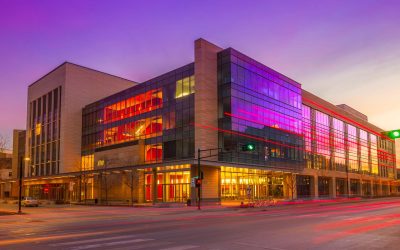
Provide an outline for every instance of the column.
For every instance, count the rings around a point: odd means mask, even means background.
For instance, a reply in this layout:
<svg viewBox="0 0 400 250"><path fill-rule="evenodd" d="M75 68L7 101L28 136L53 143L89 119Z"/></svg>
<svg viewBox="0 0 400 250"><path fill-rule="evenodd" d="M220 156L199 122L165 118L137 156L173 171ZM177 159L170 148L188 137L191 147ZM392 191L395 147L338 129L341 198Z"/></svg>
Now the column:
<svg viewBox="0 0 400 250"><path fill-rule="evenodd" d="M312 179L311 190L311 196L316 199L319 197L318 190L318 176L316 175L314 175Z"/></svg>
<svg viewBox="0 0 400 250"><path fill-rule="evenodd" d="M383 195L382 190L382 183L383 182L379 181L378 188L378 196L382 196Z"/></svg>
<svg viewBox="0 0 400 250"><path fill-rule="evenodd" d="M329 193L332 198L336 198L336 179L337 178L333 177L330 179L329 188Z"/></svg>
<svg viewBox="0 0 400 250"><path fill-rule="evenodd" d="M157 181L157 169L155 166L152 170L153 174L152 179L152 202L153 204L157 203L157 192L158 188Z"/></svg>
<svg viewBox="0 0 400 250"><path fill-rule="evenodd" d="M377 194L374 193L374 182L375 181L371 180L370 185L370 191L371 189L370 193L371 195L369 196L373 197Z"/></svg>

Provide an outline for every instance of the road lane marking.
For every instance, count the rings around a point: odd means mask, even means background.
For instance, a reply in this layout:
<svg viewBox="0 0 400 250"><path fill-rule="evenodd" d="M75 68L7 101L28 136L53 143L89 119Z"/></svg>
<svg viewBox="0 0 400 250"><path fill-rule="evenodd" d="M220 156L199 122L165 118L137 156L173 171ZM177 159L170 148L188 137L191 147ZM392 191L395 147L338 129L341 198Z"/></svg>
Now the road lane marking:
<svg viewBox="0 0 400 250"><path fill-rule="evenodd" d="M82 240L74 241L60 243L48 244L51 246L65 246L79 244L91 243L95 242L111 240L120 239L132 238L135 236L129 235L131 236L126 235L125 236L121 236L109 237L93 239Z"/></svg>
<svg viewBox="0 0 400 250"><path fill-rule="evenodd" d="M249 247L253 247L254 249L254 247L270 250L284 250L286 249L273 247L269 247L262 245L255 244L244 242L232 242L235 244L241 245Z"/></svg>
<svg viewBox="0 0 400 250"><path fill-rule="evenodd" d="M160 249L163 250L183 250L195 248L199 247L200 246L188 245L181 245L183 246L179 246L167 248Z"/></svg>
<svg viewBox="0 0 400 250"><path fill-rule="evenodd" d="M132 243L136 243L150 241L155 240L153 239L136 239L132 240L120 241L103 243L88 245L76 247L71 248L71 250L82 250L86 249L97 248L101 247L101 248L113 246L125 244Z"/></svg>

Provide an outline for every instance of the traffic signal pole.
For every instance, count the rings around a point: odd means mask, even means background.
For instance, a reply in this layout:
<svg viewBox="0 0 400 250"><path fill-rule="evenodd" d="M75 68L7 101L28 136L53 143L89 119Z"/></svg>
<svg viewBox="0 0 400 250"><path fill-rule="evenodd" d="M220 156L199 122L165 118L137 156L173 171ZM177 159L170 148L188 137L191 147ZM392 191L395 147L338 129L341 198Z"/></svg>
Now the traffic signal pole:
<svg viewBox="0 0 400 250"><path fill-rule="evenodd" d="M202 209L201 208L201 191L203 180L203 175L201 169L201 158L207 158L211 157L218 156L219 152L223 151L222 150L221 148L215 148L202 150L199 148L198 147L197 160L198 161L197 163L198 173L197 180L199 180L199 183L197 187L196 185L197 191L197 202L198 210ZM205 156L201 157L201 152L205 152L205 151L209 152L209 154ZM212 154L212 151L216 151L215 150L219 151L215 154Z"/></svg>

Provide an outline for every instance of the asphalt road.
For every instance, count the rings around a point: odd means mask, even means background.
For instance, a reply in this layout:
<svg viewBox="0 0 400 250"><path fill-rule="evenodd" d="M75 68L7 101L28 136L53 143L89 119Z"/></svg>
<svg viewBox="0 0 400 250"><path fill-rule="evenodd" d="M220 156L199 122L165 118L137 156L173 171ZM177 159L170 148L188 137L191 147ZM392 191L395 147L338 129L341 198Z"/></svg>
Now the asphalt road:
<svg viewBox="0 0 400 250"><path fill-rule="evenodd" d="M277 250L286 249L400 249L400 198L391 198L354 202L295 205L262 209L256 208L227 208L209 207L199 211L194 208L138 208L116 207L66 206L30 208L25 209L26 214L0 216L0 249L67 249L72 250L95 249L167 249L175 250L196 249L269 249ZM9 205L0 205L0 210L11 210L16 208Z"/></svg>

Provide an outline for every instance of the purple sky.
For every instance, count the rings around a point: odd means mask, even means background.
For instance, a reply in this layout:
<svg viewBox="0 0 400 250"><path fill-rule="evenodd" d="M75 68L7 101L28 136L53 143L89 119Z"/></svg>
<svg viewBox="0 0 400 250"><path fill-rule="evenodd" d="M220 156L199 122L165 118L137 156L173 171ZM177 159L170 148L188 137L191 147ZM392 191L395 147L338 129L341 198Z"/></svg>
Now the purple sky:
<svg viewBox="0 0 400 250"><path fill-rule="evenodd" d="M12 128L25 128L27 86L66 60L89 67L137 81L142 81L193 61L193 40L202 37L222 47L232 47L252 57L301 83L304 88L335 104L345 103L368 115L371 122L385 129L400 128L400 113L398 106L400 87L400 1L337 0L333 1L204 1L97 1L71 1L36 1L0 0L0 133L11 138Z"/></svg>

